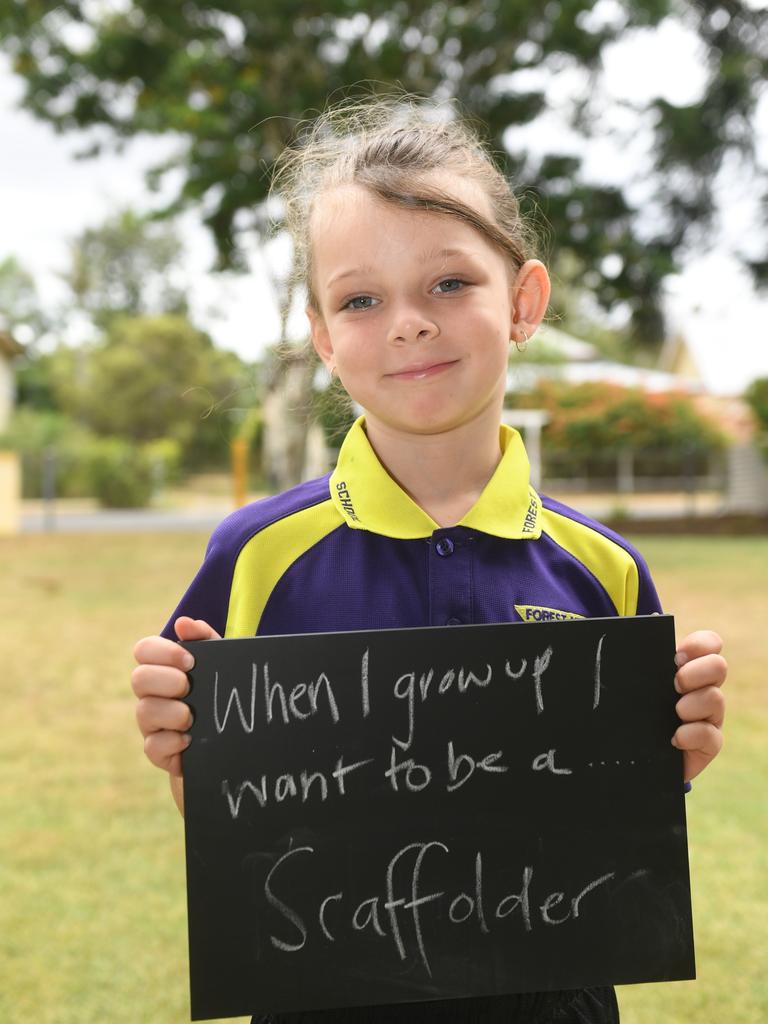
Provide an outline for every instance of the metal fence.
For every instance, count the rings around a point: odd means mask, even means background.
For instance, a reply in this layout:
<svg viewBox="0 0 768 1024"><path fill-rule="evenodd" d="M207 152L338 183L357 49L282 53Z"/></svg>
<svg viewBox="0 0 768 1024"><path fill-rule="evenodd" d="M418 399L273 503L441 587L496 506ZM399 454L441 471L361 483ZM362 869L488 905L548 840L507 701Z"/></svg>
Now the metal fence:
<svg viewBox="0 0 768 1024"><path fill-rule="evenodd" d="M570 452L557 450L544 445L542 452L540 490L568 501L573 497L576 504L587 502L591 510L603 515L649 516L680 515L692 516L721 512L725 504L728 487L728 461L726 452L714 452L692 447L682 452L653 449L627 449L595 452L579 457Z"/></svg>
<svg viewBox="0 0 768 1024"><path fill-rule="evenodd" d="M725 454L693 447L681 452L672 452L661 449L629 449L597 451L583 456L575 456L572 452L555 449L545 445L542 454L542 479L550 486L581 492L612 490L619 494L662 492L666 493L719 490L725 486L726 468Z"/></svg>

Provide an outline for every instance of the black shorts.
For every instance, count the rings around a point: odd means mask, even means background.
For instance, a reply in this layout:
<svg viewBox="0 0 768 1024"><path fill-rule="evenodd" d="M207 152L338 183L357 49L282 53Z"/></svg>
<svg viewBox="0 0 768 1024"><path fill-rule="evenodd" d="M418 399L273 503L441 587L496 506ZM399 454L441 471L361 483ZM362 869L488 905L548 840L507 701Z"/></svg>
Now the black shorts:
<svg viewBox="0 0 768 1024"><path fill-rule="evenodd" d="M532 993L477 999L423 1002L371 1007L358 1007L320 1011L258 1015L252 1018L252 1024L439 1024L544 1024L619 1024L619 1010L613 987L602 987L567 991Z"/></svg>

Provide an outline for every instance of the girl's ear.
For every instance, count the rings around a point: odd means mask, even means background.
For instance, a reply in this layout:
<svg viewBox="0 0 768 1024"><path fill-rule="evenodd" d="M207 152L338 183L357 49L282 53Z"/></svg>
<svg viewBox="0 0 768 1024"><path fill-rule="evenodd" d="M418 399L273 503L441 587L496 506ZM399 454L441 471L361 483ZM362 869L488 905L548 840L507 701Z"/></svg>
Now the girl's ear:
<svg viewBox="0 0 768 1024"><path fill-rule="evenodd" d="M538 260L528 260L519 270L512 286L512 322L510 326L510 337L512 338L522 331L529 337L533 334L546 313L551 291L551 282L545 266Z"/></svg>
<svg viewBox="0 0 768 1024"><path fill-rule="evenodd" d="M321 360L329 370L335 362L329 332L322 316L313 306L308 305L305 310L310 326L312 344Z"/></svg>

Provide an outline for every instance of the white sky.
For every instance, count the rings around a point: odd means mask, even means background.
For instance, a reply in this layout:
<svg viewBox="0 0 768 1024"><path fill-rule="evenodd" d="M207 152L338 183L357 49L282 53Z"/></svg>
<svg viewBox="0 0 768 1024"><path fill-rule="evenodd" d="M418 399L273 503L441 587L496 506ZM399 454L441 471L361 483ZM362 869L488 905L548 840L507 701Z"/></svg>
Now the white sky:
<svg viewBox="0 0 768 1024"><path fill-rule="evenodd" d="M34 277L44 303L53 308L64 300L67 291L56 276L67 264L67 240L104 220L121 204L144 210L158 201L144 187L144 170L174 150L174 139L145 136L131 142L121 155L78 161L72 155L83 146L83 139L57 133L15 107L23 89L0 54L0 259L13 254ZM683 273L669 280L667 290L670 327L684 330L715 390L736 393L755 376L768 374L768 298L756 298L746 275L729 252L734 245L758 257L767 244L764 232L757 239L751 228L757 218L754 185L727 171L719 177L718 192L728 198L722 236L715 249L690 255ZM278 241L266 253L250 252L251 272L246 275L210 274L214 247L192 213L181 220L194 320L210 332L218 344L252 360L277 337L278 316L264 261L283 267L287 248ZM605 82L612 97L639 102L646 98L650 80L656 93L677 104L693 101L704 81L695 38L669 22L658 29L629 33L605 55ZM636 130L619 149L608 140L585 144L568 132L554 113L536 124L510 132L506 142L524 144L535 159L549 149L555 136L558 150L585 153L585 173L593 179L620 183L648 159L648 142ZM550 98L564 106L589 86L585 78L564 71L552 81ZM762 166L768 167L768 94L765 90L754 124ZM607 125L623 128L620 106L606 106ZM599 0L592 11L595 17L611 17L612 0ZM297 308L290 324L295 337L304 332L304 314ZM514 75L536 79L536 71Z"/></svg>

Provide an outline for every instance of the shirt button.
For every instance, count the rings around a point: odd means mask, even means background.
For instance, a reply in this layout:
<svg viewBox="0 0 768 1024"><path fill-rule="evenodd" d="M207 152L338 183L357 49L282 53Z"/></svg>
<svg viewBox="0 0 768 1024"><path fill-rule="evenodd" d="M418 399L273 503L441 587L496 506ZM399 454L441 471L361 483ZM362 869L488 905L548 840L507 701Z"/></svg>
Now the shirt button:
<svg viewBox="0 0 768 1024"><path fill-rule="evenodd" d="M462 624L462 620L455 617L451 617L446 620L446 625L457 625Z"/></svg>
<svg viewBox="0 0 768 1024"><path fill-rule="evenodd" d="M455 547L453 541L448 537L443 537L438 540L435 547L436 553L441 557L449 557L453 552Z"/></svg>

